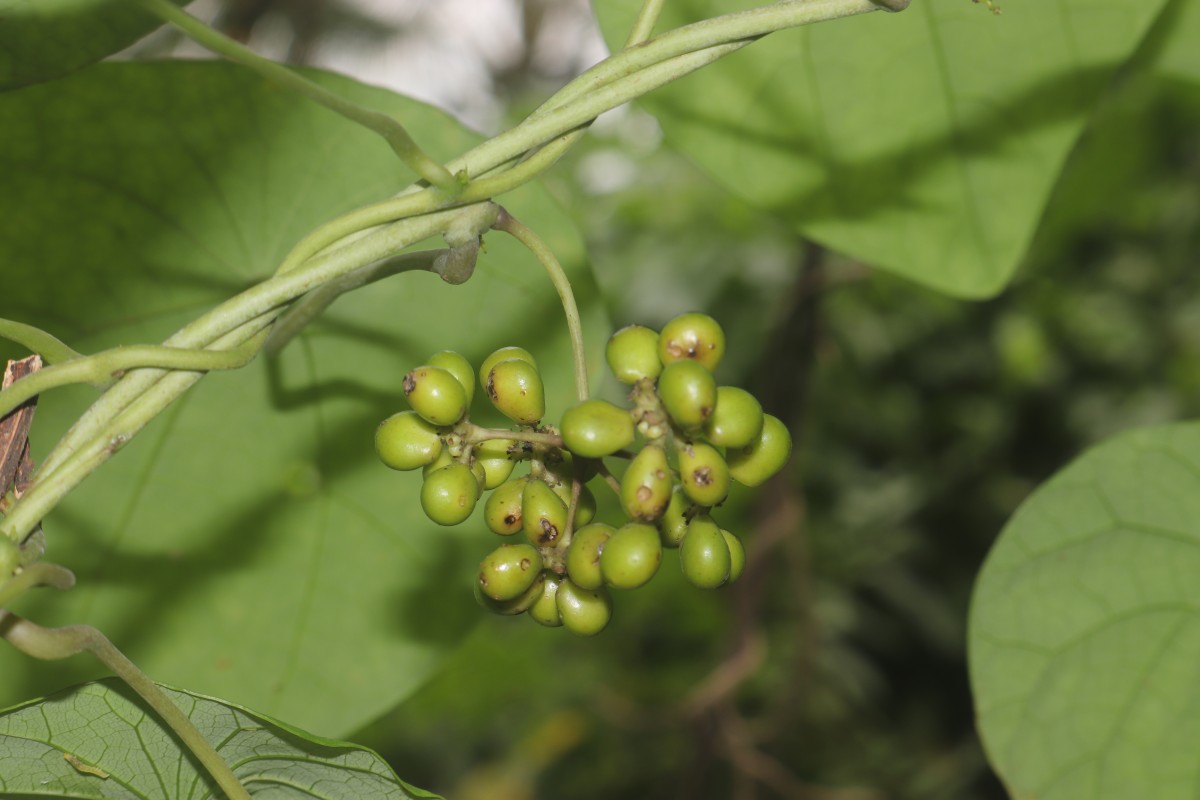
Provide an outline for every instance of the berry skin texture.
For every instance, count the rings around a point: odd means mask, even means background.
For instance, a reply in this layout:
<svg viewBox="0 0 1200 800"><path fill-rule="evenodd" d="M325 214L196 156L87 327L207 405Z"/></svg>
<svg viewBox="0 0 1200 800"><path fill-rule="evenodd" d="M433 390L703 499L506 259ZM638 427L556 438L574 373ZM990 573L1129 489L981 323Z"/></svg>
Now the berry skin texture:
<svg viewBox="0 0 1200 800"><path fill-rule="evenodd" d="M719 323L709 315L696 312L692 312L679 315L664 325L659 337L659 355L664 365L683 359L693 360L702 365L709 371L713 371L723 356L725 349L725 334Z"/></svg>
<svg viewBox="0 0 1200 800"><path fill-rule="evenodd" d="M520 424L532 425L541 420L545 413L544 387L537 369L529 362L518 359L509 359L496 364L488 375L485 385L486 393L495 407L508 418Z"/></svg>
<svg viewBox="0 0 1200 800"><path fill-rule="evenodd" d="M393 415L380 423L375 432L375 449L382 462L394 470L412 470L431 464L442 452L442 442L436 429L413 411L405 411Z"/></svg>
<svg viewBox="0 0 1200 800"><path fill-rule="evenodd" d="M513 535L523 530L522 508L523 494L528 477L524 476L505 482L495 489L486 501L484 511L485 523L492 532L504 536Z"/></svg>
<svg viewBox="0 0 1200 800"><path fill-rule="evenodd" d="M539 546L553 545L566 529L568 510L566 505L556 493L543 481L531 478L524 487L521 510L523 528L530 541Z"/></svg>
<svg viewBox="0 0 1200 800"><path fill-rule="evenodd" d="M459 382L465 391L467 406L469 408L474 396L475 382L475 372L469 361L463 356L455 351L445 350L433 354L427 361L428 365L444 369L452 374Z"/></svg>
<svg viewBox="0 0 1200 800"><path fill-rule="evenodd" d="M560 429L564 444L572 453L588 458L597 458L609 455L630 445L634 440L635 433L633 420L629 412L607 401L593 399L580 402L568 409L563 415Z"/></svg>
<svg viewBox="0 0 1200 800"><path fill-rule="evenodd" d="M759 437L763 424L763 410L755 397L741 388L730 386L720 386L717 391L717 401L715 409L704 425L704 435L714 445L729 448L737 448L749 445Z"/></svg>
<svg viewBox="0 0 1200 800"><path fill-rule="evenodd" d="M713 412L717 403L717 388L711 373L696 361L682 360L667 364L659 378L657 391L662 404L676 425L685 430L694 430L700 427Z"/></svg>
<svg viewBox="0 0 1200 800"><path fill-rule="evenodd" d="M603 588L591 590L581 588L568 579L563 581L558 588L556 600L564 627L574 634L581 636L591 636L599 633L606 627L611 617L612 609L611 599L607 591Z"/></svg>
<svg viewBox="0 0 1200 800"><path fill-rule="evenodd" d="M722 502L728 494L730 483L730 472L725 460L715 448L703 442L693 442L680 445L678 449L679 469L684 493L695 503L702 506L714 506Z"/></svg>
<svg viewBox="0 0 1200 800"><path fill-rule="evenodd" d="M593 590L601 588L604 583L600 565L603 551L614 531L613 527L603 523L593 523L577 529L574 533L567 555L566 564L568 575L575 585L583 589Z"/></svg>
<svg viewBox="0 0 1200 800"><path fill-rule="evenodd" d="M627 523L613 533L601 553L600 570L606 583L617 589L634 589L646 584L657 571L662 559L662 548L657 529L650 525L639 523Z"/></svg>
<svg viewBox="0 0 1200 800"><path fill-rule="evenodd" d="M581 489L574 522L575 529L588 524L594 519L597 509L596 498L590 489L585 484ZM569 509L572 490L571 480L567 479L552 487L555 493Z"/></svg>
<svg viewBox="0 0 1200 800"><path fill-rule="evenodd" d="M654 379L660 374L663 365L659 355L659 334L652 329L637 325L630 325L615 332L610 338L606 346L606 360L615 377L623 383L632 384L644 379Z"/></svg>
<svg viewBox="0 0 1200 800"><path fill-rule="evenodd" d="M447 448L443 447L437 457L431 462L423 467L422 472L423 478L427 478L432 473L453 463L454 459Z"/></svg>
<svg viewBox="0 0 1200 800"><path fill-rule="evenodd" d="M502 361L513 359L523 360L532 365L536 368L536 362L533 356L525 349L513 346L506 346L495 351L482 362L479 373L480 385L486 387L489 374L494 367Z"/></svg>
<svg viewBox="0 0 1200 800"><path fill-rule="evenodd" d="M529 616L541 625L548 627L560 627L563 623L557 604L557 593L563 579L557 577L547 573L541 584L541 590L537 597L529 608Z"/></svg>
<svg viewBox="0 0 1200 800"><path fill-rule="evenodd" d="M544 588L544 576L539 576L524 593L510 600L500 601L493 599L482 592L478 580L474 585L474 595L478 603L492 613L509 616L518 615L527 611L534 605L541 596Z"/></svg>
<svg viewBox="0 0 1200 800"><path fill-rule="evenodd" d="M526 544L504 544L485 557L480 565L477 582L481 593L487 597L502 602L514 599L524 594L541 577L542 561L540 554L533 546Z"/></svg>
<svg viewBox="0 0 1200 800"><path fill-rule="evenodd" d="M467 408L467 395L457 378L447 370L432 366L421 366L407 373L403 382L403 391L412 409L433 426L449 426L455 424L465 415Z"/></svg>
<svg viewBox="0 0 1200 800"><path fill-rule="evenodd" d="M673 478L664 448L653 443L643 448L632 460L621 479L620 490L621 505L628 516L635 521L652 522L660 518L666 510L672 494Z"/></svg>
<svg viewBox="0 0 1200 800"><path fill-rule="evenodd" d="M724 529L720 529L730 552L731 561L729 573L728 583L732 583L738 579L744 570L746 557L744 548L740 540L734 534Z"/></svg>
<svg viewBox="0 0 1200 800"><path fill-rule="evenodd" d="M501 439L494 439L485 441L476 446L474 452L475 463L481 466L485 475L485 489L490 490L495 489L509 479L515 467L515 463L508 455L508 448L514 444L511 440Z"/></svg>
<svg viewBox="0 0 1200 800"><path fill-rule="evenodd" d="M668 505L663 517L659 520L658 527L661 541L664 547L678 548L687 532L688 522L685 513L691 504L683 493L681 488L677 487L673 491Z"/></svg>
<svg viewBox="0 0 1200 800"><path fill-rule="evenodd" d="M450 526L463 522L470 516L480 495L479 484L476 476L468 466L460 463L453 463L431 473L426 477L421 489L420 500L422 508L431 520L439 525Z"/></svg>
<svg viewBox="0 0 1200 800"><path fill-rule="evenodd" d="M696 587L706 589L716 588L726 582L730 573L732 560L729 548L719 527L707 517L698 516L689 523L688 530L681 544L679 553L681 568L686 579Z"/></svg>
<svg viewBox="0 0 1200 800"><path fill-rule="evenodd" d="M791 453L792 442L788 428L777 418L768 414L764 416L763 428L757 440L742 448L732 449L727 452L727 461L731 476L741 484L752 487L759 486L776 473L787 463Z"/></svg>

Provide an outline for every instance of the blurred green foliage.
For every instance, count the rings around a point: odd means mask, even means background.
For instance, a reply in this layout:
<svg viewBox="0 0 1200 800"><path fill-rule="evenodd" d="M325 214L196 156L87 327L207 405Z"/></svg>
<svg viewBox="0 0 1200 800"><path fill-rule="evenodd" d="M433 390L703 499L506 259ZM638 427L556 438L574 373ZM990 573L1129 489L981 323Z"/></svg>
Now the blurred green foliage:
<svg viewBox="0 0 1200 800"><path fill-rule="evenodd" d="M672 556L650 587L617 596L614 624L596 640L578 640L516 620L486 620L445 671L413 698L359 737L380 749L406 778L460 800L538 798L890 798L980 800L1005 796L978 749L966 679L964 631L971 586L981 561L1003 523L1031 489L1093 442L1133 426L1196 416L1200 409L1200 278L1195 270L1200 229L1200 87L1125 75L1092 122L1060 183L1017 283L988 303L955 302L795 240L780 226L728 196L667 148L623 146L622 135L653 141L653 125L636 115L598 135L556 175L554 187L581 220L614 323L659 324L684 308L706 308L726 325L731 350L720 378L750 386L794 426L798 447L789 476L755 496L737 494L719 512L725 526L749 533L760 566L736 587L705 595L683 584ZM637 175L626 188L593 185L598 160L604 172Z"/></svg>

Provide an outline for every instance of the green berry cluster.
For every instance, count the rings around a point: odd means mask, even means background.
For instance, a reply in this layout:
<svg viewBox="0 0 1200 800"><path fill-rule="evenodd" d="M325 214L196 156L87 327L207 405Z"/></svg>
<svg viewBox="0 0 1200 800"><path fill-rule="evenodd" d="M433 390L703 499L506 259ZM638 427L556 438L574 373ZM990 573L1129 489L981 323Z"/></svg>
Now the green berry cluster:
<svg viewBox="0 0 1200 800"><path fill-rule="evenodd" d="M783 467L790 455L791 441L787 428L741 388L717 385L712 373L725 351L725 334L713 317L689 312L673 319L659 332L635 324L616 332L607 343L606 360L618 380L630 385L631 409L593 398L568 407L557 427L544 425L545 393L534 357L524 349L506 346L486 358L478 371L478 382L494 406L516 426L498 431L476 426L467 418L477 375L465 357L445 350L405 375L403 389L411 409L391 416L376 429L376 451L387 466L400 470L423 469L422 508L435 523L452 526L468 519L484 492L491 491L482 511L487 528L504 538L525 534L519 543L503 543L481 561L474 588L479 604L504 616L525 613L544 626L563 627L578 635L595 635L607 625L613 611L610 589L627 590L645 585L658 571L665 548L678 548L682 573L692 585L712 589L739 578L746 560L741 540L712 520L711 510L725 500L732 481L756 487ZM587 484L600 478L617 493L627 519L619 527L595 520L596 500ZM602 460L611 456L630 460L619 481ZM513 476L518 462L528 462L528 473Z"/></svg>

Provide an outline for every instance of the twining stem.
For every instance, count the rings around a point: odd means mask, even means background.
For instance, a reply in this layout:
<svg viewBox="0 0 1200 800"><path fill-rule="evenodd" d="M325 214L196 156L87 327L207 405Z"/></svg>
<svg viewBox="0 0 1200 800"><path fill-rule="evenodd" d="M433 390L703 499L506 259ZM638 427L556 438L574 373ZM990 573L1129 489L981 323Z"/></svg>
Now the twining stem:
<svg viewBox="0 0 1200 800"><path fill-rule="evenodd" d="M81 357L81 355L52 335L33 326L11 320L0 318L0 337L14 342L41 356L46 363L52 364ZM4 412L0 412L0 417L4 416Z"/></svg>
<svg viewBox="0 0 1200 800"><path fill-rule="evenodd" d="M83 383L102 385L127 370L139 368L158 368L195 371L229 370L243 367L254 358L266 338L266 331L233 350L218 351L176 348L152 345L135 345L118 347L89 356L83 356L51 366L22 378L0 393L0 417L4 416L30 398L54 388Z"/></svg>
<svg viewBox="0 0 1200 800"><path fill-rule="evenodd" d="M230 800L250 800L251 796L216 750L190 720L151 679L135 665L100 631L88 625L73 625L56 628L44 628L0 607L0 636L29 656L45 660L60 660L86 651L91 653L138 694L168 726L209 773Z"/></svg>
<svg viewBox="0 0 1200 800"><path fill-rule="evenodd" d="M48 562L37 562L26 567L5 582L0 582L0 607L6 606L29 589L38 586L50 586L62 590L71 589L75 583L75 576L71 571L59 565Z"/></svg>
<svg viewBox="0 0 1200 800"><path fill-rule="evenodd" d="M214 30L167 0L140 0L143 7L160 18L176 27L202 46L234 62L249 68L265 78L300 94L382 136L402 161L422 178L452 196L456 196L462 188L462 182L420 148L399 121L388 115L355 104L311 81L283 65L258 55L248 48Z"/></svg>
<svg viewBox="0 0 1200 800"><path fill-rule="evenodd" d="M625 50L640 44L649 38L658 19L664 4L664 0L645 0L634 26L626 40Z"/></svg>
<svg viewBox="0 0 1200 800"><path fill-rule="evenodd" d="M532 253L545 269L559 296L566 318L572 349L577 397L581 401L588 399L589 391L581 320L569 279L551 250L540 237L505 210L501 209L499 216L493 227L514 237Z"/></svg>

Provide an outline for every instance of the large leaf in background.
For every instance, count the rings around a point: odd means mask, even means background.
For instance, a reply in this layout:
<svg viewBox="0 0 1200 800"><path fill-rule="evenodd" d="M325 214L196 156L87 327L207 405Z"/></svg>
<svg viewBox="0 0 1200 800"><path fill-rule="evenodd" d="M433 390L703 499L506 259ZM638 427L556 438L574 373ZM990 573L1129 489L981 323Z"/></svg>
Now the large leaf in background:
<svg viewBox="0 0 1200 800"><path fill-rule="evenodd" d="M1093 449L1041 487L1010 521L988 558L976 586L970 618L970 668L981 734L990 759L1016 800L1124 800L1135 797L1176 800L1194 797L1200 774L1200 717L1194 712L1200 700L1200 627L1197 623L1200 556L1200 424L1178 424L1124 434Z"/></svg>
<svg viewBox="0 0 1200 800"><path fill-rule="evenodd" d="M1028 245L1054 182L1093 105L1116 69L1132 56L1165 0L1124 0L1099 5L1089 0L1007 0L999 18L967 0L916 0L901 14L876 13L774 34L719 63L647 97L645 106L661 120L667 139L736 193L792 222L800 232L844 253L954 295L979 298L999 291L1011 277ZM758 5L754 0L669 2L657 30ZM637 0L594 3L610 45L623 40L641 3Z"/></svg>
<svg viewBox="0 0 1200 800"><path fill-rule="evenodd" d="M88 65L122 49L162 23L129 0L0 0L0 90L54 78ZM181 5L187 0L172 0Z"/></svg>
<svg viewBox="0 0 1200 800"><path fill-rule="evenodd" d="M1200 82L1200 48L1197 44L1200 40L1200 0L1172 0L1170 12L1165 17L1165 22L1169 25L1166 42L1158 62L1159 70L1166 76Z"/></svg>
<svg viewBox="0 0 1200 800"><path fill-rule="evenodd" d="M451 530L429 523L418 506L420 474L391 472L373 458L375 424L403 406L401 377L435 350L457 348L476 363L502 343L533 350L543 368L551 419L572 399L569 346L556 294L541 268L511 238L492 235L473 280L455 288L428 272L397 276L343 298L275 363L257 361L244 371L211 375L75 492L46 522L50 557L78 571L80 585L70 592L27 595L15 609L46 624L89 622L101 628L155 679L228 699L328 735L343 735L410 693L479 617L470 589L470 573L494 543L479 517ZM222 63L103 64L67 79L1 95L0 264L5 265L0 315L44 326L81 350L159 340L222 299L268 274L297 239L337 213L389 195L411 179L381 140L323 109L263 84L244 71ZM575 229L547 194L530 186L502 199L515 214L546 237L579 291L591 353L598 361L607 327ZM321 80L358 101L396 113L439 158L449 158L475 141L446 115L396 95L328 76ZM86 657L48 665L0 649L0 703L16 702L100 674ZM79 387L43 396L34 427L35 458L46 450L94 394Z"/></svg>
<svg viewBox="0 0 1200 800"><path fill-rule="evenodd" d="M72 688L54 696L0 712L0 794L50 797L176 800L221 796L214 782L180 746L177 739L124 684L112 679ZM437 797L404 784L376 753L356 745L320 738L225 702L163 687L167 694L217 749L246 789L258 797L297 797L330 800L415 800Z"/></svg>

